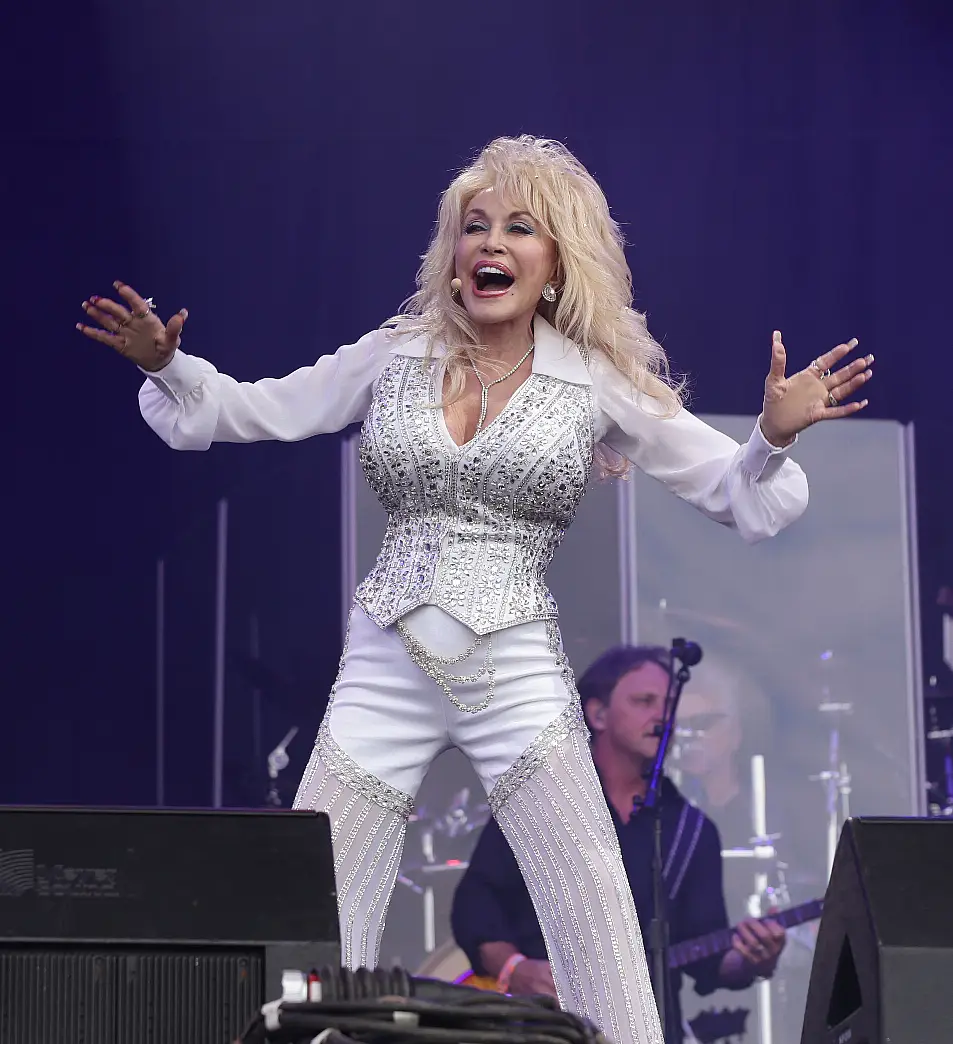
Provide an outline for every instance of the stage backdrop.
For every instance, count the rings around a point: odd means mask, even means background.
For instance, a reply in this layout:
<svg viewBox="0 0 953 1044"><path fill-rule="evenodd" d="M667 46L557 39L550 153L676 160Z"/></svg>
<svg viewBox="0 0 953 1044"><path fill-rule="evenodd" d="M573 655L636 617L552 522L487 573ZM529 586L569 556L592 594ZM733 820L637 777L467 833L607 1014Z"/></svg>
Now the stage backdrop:
<svg viewBox="0 0 953 1044"><path fill-rule="evenodd" d="M910 465L912 431L892 422L857 420L810 430L791 453L809 475L812 499L804 519L775 539L749 547L733 532L714 524L639 472L628 481L592 484L551 569L551 586L559 603L564 639L578 674L607 647L622 641L668 644L678 635L700 642L704 655L683 694L679 717L684 732L672 751L669 770L685 793L711 816L722 834L726 895L731 919L824 896L832 845L846 814L906 815L923 813L917 620L911 537L915 524ZM403 860L399 892L385 936L382 957L419 968L449 940L448 912L452 893L487 813L479 782L458 751L449 751L437 760L423 785ZM748 1009L749 1040L761 1044L798 1041L816 924L793 931L779 971L772 984L702 999L685 989L685 1010L690 1019L704 1009ZM358 470L354 439L344 443L342 613L378 551L385 518ZM755 424L751 417L705 417L709 423L742 442ZM426 968L454 968L452 954Z"/></svg>

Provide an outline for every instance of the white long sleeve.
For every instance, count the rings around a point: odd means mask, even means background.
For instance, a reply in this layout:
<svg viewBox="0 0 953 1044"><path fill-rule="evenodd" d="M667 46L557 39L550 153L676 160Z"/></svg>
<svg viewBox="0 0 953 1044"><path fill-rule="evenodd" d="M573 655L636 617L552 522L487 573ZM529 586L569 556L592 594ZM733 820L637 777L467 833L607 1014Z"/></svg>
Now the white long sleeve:
<svg viewBox="0 0 953 1044"><path fill-rule="evenodd" d="M808 482L801 468L787 456L789 448L779 449L766 441L757 422L744 446L698 419L684 408L671 418L663 417L658 403L648 396L637 397L626 380L607 360L594 360L592 373L597 409L597 437L644 472L660 481L670 490L717 522L735 528L746 541L752 543L776 534L803 514L808 504Z"/></svg>
<svg viewBox="0 0 953 1044"><path fill-rule="evenodd" d="M319 358L312 366L301 368L281 378L267 378L251 383L240 383L219 371L206 360L177 351L164 369L149 374L139 393L140 412L147 423L171 448L182 450L206 450L213 442L296 441L318 434L335 432L364 418L371 401L373 384L387 363L394 342L386 330L374 330L353 344L340 347L334 354Z"/></svg>

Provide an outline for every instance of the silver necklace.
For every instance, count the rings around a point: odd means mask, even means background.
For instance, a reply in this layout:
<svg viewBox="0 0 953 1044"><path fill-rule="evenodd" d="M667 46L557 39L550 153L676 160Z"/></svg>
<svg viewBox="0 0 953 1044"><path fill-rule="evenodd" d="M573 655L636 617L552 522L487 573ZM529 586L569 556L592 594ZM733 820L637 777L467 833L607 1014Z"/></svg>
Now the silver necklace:
<svg viewBox="0 0 953 1044"><path fill-rule="evenodd" d="M506 380L515 374L533 351L535 345L531 344L529 348L522 358L508 372L488 383L484 381L472 358L469 360L472 368L481 386L481 408L479 420L475 430L474 436L482 430L486 417L488 405L487 401L488 389Z"/></svg>

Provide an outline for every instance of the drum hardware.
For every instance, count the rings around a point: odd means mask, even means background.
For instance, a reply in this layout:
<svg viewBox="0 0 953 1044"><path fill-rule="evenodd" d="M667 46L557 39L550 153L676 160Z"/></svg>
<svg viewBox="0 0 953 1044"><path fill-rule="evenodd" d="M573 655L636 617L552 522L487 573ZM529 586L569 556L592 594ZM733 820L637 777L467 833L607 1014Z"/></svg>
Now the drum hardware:
<svg viewBox="0 0 953 1044"><path fill-rule="evenodd" d="M269 755L267 761L267 769L270 782L265 801L268 806L275 807L281 807L281 800L277 783L279 775L289 764L289 758L286 749L299 730L297 726L293 726L278 745Z"/></svg>
<svg viewBox="0 0 953 1044"><path fill-rule="evenodd" d="M926 735L928 742L940 744L943 750L943 785L936 782L927 782L927 792L935 799L929 801L928 810L931 817L946 817L953 816L953 748L953 728L945 729L939 727L938 709L935 703L929 706L930 728Z"/></svg>
<svg viewBox="0 0 953 1044"><path fill-rule="evenodd" d="M406 873L411 874L428 875L441 874L449 872L464 872L468 867L468 861L460 860L449 860L442 863L425 863L411 868L407 868Z"/></svg>
<svg viewBox="0 0 953 1044"><path fill-rule="evenodd" d="M412 820L420 830L420 850L422 863L403 869L404 884L422 899L423 949L427 955L433 954L437 947L435 898L434 883L446 874L461 873L467 869L472 845L467 842L485 826L489 818L489 807L486 803L470 807L470 787L465 787L454 795L448 807L432 815L422 807ZM451 853L460 853L463 844L466 858L456 858Z"/></svg>
<svg viewBox="0 0 953 1044"><path fill-rule="evenodd" d="M813 782L819 782L824 786L826 795L827 833L826 874L829 879L842 825L850 816L851 777L846 763L841 756L841 737L840 726L843 719L852 713L854 707L848 702L837 702L831 698L831 686L825 678L820 691L823 698L817 709L823 715L828 715L831 723L828 744L828 764L822 771L808 778ZM825 650L819 657L822 666L826 666L834 660L833 650Z"/></svg>
<svg viewBox="0 0 953 1044"><path fill-rule="evenodd" d="M753 841L754 851L770 848L772 861L777 857L773 842L780 835L769 835L767 829L765 764L763 755L754 755L751 760ZM773 1027L771 985L768 980L761 980L756 985L757 1010L761 1044L772 1044L772 1031ZM759 918L765 915L763 900L768 892L769 880L766 869L756 865L753 891L748 903L749 916Z"/></svg>

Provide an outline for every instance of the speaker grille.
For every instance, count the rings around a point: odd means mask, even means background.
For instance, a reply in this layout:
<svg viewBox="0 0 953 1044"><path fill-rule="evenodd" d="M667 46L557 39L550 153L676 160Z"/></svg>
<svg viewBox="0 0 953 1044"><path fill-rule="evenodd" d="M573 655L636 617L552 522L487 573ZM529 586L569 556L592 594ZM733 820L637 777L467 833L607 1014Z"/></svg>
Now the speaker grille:
<svg viewBox="0 0 953 1044"><path fill-rule="evenodd" d="M263 1005L264 958L258 951L188 949L30 949L0 951L0 1040L5 1044L166 1044L228 1044L240 1035L250 1018Z"/></svg>

